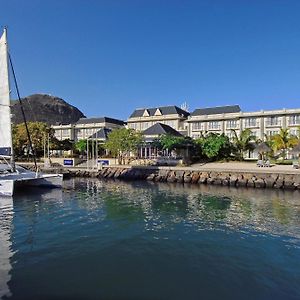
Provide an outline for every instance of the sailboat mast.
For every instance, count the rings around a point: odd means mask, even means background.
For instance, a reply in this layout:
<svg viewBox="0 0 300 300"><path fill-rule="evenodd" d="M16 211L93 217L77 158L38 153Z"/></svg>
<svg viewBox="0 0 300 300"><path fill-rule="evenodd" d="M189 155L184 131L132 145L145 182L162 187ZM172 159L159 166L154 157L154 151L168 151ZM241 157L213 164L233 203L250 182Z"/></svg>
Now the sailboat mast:
<svg viewBox="0 0 300 300"><path fill-rule="evenodd" d="M9 77L8 50L7 33L7 29L5 26L0 41L0 150L0 154L6 156L10 158L10 165L13 171L15 171L14 154L13 150L12 137L11 115L10 90Z"/></svg>
<svg viewBox="0 0 300 300"><path fill-rule="evenodd" d="M27 122L24 110L21 99L20 95L17 81L10 53L8 53L8 56L11 68L17 94L19 103L20 105L21 111L23 118L26 130L28 140L30 149L32 152L34 160L35 170L38 171L36 157L31 138L29 131Z"/></svg>

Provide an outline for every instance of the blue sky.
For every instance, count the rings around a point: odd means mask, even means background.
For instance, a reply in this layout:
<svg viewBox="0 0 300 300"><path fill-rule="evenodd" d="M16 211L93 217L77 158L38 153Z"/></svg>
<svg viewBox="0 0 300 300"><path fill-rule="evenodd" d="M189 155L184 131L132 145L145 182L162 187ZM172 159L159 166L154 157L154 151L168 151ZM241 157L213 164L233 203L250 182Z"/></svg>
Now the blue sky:
<svg viewBox="0 0 300 300"><path fill-rule="evenodd" d="M248 111L264 109L291 108L300 107L300 1L284 0L236 0L181 1L131 0L108 1L94 0L39 0L1 0L0 26L7 25L9 30L9 42L22 96L37 93L46 93L58 96L76 106L88 116L108 116L126 119L135 108L169 105L179 105L186 101L191 109L220 105L240 104L243 110Z"/></svg>

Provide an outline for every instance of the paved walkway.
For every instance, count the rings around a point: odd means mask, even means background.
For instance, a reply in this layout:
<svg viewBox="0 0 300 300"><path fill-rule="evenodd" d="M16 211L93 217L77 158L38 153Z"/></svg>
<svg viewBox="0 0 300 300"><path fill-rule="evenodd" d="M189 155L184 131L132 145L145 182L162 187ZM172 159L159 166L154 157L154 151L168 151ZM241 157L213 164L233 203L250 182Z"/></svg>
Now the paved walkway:
<svg viewBox="0 0 300 300"><path fill-rule="evenodd" d="M162 169L166 169L190 171L205 171L228 172L238 172L261 173L270 173L291 174L295 174L300 175L300 169L295 169L290 165L273 165L270 167L257 167L256 162L226 162L222 163L218 162L211 162L213 163L199 164L201 163L190 165L192 166L185 167L177 166L179 167L171 166L162 166L158 167L154 166L142 166L120 165L111 165L106 167L133 168L131 167L140 168L146 168L153 169L157 168Z"/></svg>
<svg viewBox="0 0 300 300"><path fill-rule="evenodd" d="M236 171L266 173L279 173L296 174L300 174L300 169L295 169L290 165L273 165L270 167L257 167L256 162L223 162L225 163L217 162L211 162L213 163L201 164L194 164L189 168L200 170L232 171Z"/></svg>
<svg viewBox="0 0 300 300"><path fill-rule="evenodd" d="M133 167L142 168L151 168L168 169L181 170L206 171L229 172L238 172L261 173L269 173L292 174L296 174L300 175L300 169L295 169L290 165L274 165L270 167L257 167L255 162L211 162L213 163L199 164L201 163L196 164L186 167L163 166L163 167L140 166L122 165L112 165L107 167L129 168ZM64 169L77 170L86 170L86 167L73 167L69 168ZM31 165L31 163L20 163L20 165ZM44 164L38 164L41 166Z"/></svg>

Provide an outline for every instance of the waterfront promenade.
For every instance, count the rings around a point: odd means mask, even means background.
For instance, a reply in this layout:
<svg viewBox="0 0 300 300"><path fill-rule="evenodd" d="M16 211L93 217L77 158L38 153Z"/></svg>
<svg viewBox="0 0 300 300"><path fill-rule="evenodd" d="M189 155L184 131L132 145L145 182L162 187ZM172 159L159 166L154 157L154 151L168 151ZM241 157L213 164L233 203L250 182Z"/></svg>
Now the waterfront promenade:
<svg viewBox="0 0 300 300"><path fill-rule="evenodd" d="M300 190L300 169L293 169L291 165L276 165L269 167L258 167L255 163L245 162L229 162L227 163L219 163L197 164L188 167L154 166L144 166L116 165L104 166L100 169L89 169L82 167L62 168L53 168L43 169L44 172L63 172L66 176L77 177L93 177L111 179L136 180L144 180L156 182L183 183L218 185L236 187L259 188L269 188L295 190Z"/></svg>
<svg viewBox="0 0 300 300"><path fill-rule="evenodd" d="M300 175L300 169L295 169L290 165L271 165L271 167L258 167L255 162L239 162L234 161L230 162L221 162L199 163L189 166L140 166L124 165L120 165L114 164L108 167L115 168L127 168L129 169L135 167L149 169L161 169L170 170L199 171L204 171L208 172L212 171L217 172L245 172L261 174L272 173L284 174L293 175ZM87 167L83 165L79 167L62 167L65 171L80 170L85 171L85 170L97 172L99 170L93 169L87 169ZM30 167L33 166L33 163L23 162L17 163L17 164ZM43 163L38 163L39 167L43 169L43 170L47 170L47 168L43 168ZM105 165L104 168L108 168Z"/></svg>
<svg viewBox="0 0 300 300"><path fill-rule="evenodd" d="M237 171L241 171L257 173L269 173L292 174L300 174L300 170L299 169L295 169L290 165L271 165L271 167L258 167L255 162L211 162L213 163L199 164L194 164L191 166L187 168L189 168L193 170L224 171L228 171L232 172Z"/></svg>

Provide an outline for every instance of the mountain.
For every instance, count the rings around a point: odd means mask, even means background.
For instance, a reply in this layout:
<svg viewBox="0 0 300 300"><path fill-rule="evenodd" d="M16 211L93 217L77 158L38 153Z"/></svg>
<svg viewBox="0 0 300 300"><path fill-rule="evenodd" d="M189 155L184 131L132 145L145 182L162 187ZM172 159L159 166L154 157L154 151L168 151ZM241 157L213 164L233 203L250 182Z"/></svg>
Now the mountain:
<svg viewBox="0 0 300 300"><path fill-rule="evenodd" d="M35 94L22 99L22 102L25 113L26 119L27 121L32 122L38 121L47 123L51 125L56 124L68 124L77 122L81 118L85 117L83 113L77 108L69 104L62 99L54 96L43 94ZM19 102L17 101L12 101L12 122L16 124L24 122Z"/></svg>

